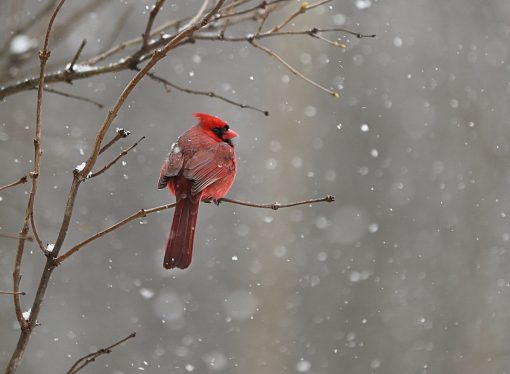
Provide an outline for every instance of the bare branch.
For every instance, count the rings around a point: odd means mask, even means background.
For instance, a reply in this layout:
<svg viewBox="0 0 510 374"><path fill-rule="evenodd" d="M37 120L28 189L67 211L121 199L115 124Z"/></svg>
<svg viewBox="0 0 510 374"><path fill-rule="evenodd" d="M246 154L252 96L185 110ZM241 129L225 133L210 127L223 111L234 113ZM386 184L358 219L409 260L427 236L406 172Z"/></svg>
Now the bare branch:
<svg viewBox="0 0 510 374"><path fill-rule="evenodd" d="M149 42L151 31L154 21L156 17L166 0L156 0L156 2L151 11L149 17L146 27L145 31L142 36L142 49L146 48Z"/></svg>
<svg viewBox="0 0 510 374"><path fill-rule="evenodd" d="M103 173L107 170L117 162L123 157L131 150L137 146L141 141L145 139L145 136L143 136L135 143L132 146L125 150L120 153L120 154L98 171L90 175L88 179L93 178Z"/></svg>
<svg viewBox="0 0 510 374"><path fill-rule="evenodd" d="M287 31L282 31L271 33L270 32L258 33L254 35L234 36L226 37L219 34L214 34L198 33L193 36L194 40L218 41L233 42L249 42L252 40L257 40L275 37L286 36L299 36L306 35L315 37L321 33L330 32L336 32L347 33L355 36L358 38L373 38L377 36L374 34L363 34L342 28L312 28L307 30Z"/></svg>
<svg viewBox="0 0 510 374"><path fill-rule="evenodd" d="M46 86L45 91L51 93L65 97L74 99L92 104L96 106L100 109L104 108L104 105L94 100L81 96L68 93L52 88ZM36 89L35 87L32 89Z"/></svg>
<svg viewBox="0 0 510 374"><path fill-rule="evenodd" d="M132 133L128 130L123 129L125 128L117 128L115 137L110 140L106 145L102 147L99 153L100 155L104 152L109 148L115 143L122 138L126 138L127 137Z"/></svg>
<svg viewBox="0 0 510 374"><path fill-rule="evenodd" d="M95 65L109 57L118 53L133 45L134 45L143 41L143 37L138 37L121 43L108 49L97 56L93 57L89 59L84 62L85 65ZM150 36L160 33L169 28L178 26L181 23L186 19L180 19L178 20L171 20L152 32ZM147 47L147 50L150 46L152 49L153 45L149 44Z"/></svg>
<svg viewBox="0 0 510 374"><path fill-rule="evenodd" d="M177 204L173 203L149 209L142 209L126 218L109 227L108 228L97 233L83 241L77 244L67 251L67 252L55 259L55 265L59 265L65 260L78 251L84 246L97 239L136 219L144 217L149 214L175 207Z"/></svg>
<svg viewBox="0 0 510 374"><path fill-rule="evenodd" d="M189 89L178 85L167 80L152 73L146 74L153 80L163 84L168 92L170 92L170 87L189 94L205 96L218 99L228 103L244 109L249 109L257 111L267 116L269 115L269 111L265 110L245 104L239 103L218 94L212 91L202 91Z"/></svg>
<svg viewBox="0 0 510 374"><path fill-rule="evenodd" d="M48 252L44 245L42 240L39 235L37 230L36 227L33 211L32 212L30 215L30 221L35 240L37 242L38 246L44 255L47 255Z"/></svg>
<svg viewBox="0 0 510 374"><path fill-rule="evenodd" d="M148 209L142 209L125 218L104 230L100 231L72 247L67 252L55 259L55 265L60 265L65 260L77 252L83 247L93 241L109 233L130 222L139 218L145 217L150 214L176 207L175 203L160 206ZM331 202L335 201L334 196L329 195L322 198L307 200L293 203L283 204L278 203L258 204L250 202L246 202L227 198L223 198L216 201L219 203L223 202L257 208L271 209L276 210L282 208L287 208L302 205L308 205L320 202Z"/></svg>
<svg viewBox="0 0 510 374"><path fill-rule="evenodd" d="M28 173L32 180L32 187L27 205L23 224L20 235L13 274L13 295L16 315L21 329L21 334L15 350L12 355L7 368L6 373L14 373L19 365L27 343L31 333L31 326L35 323L36 313L35 318L32 313L28 322L23 316L19 295L19 287L21 279L21 265L23 254L25 247L25 242L29 227L29 219L31 222L33 231L36 236L39 245L44 253L45 249L41 244L33 218L33 212L35 197L37 189L37 182L40 171L41 149L40 150L41 127L42 95L43 95L45 66L50 54L48 46L53 23L65 0L60 0L51 17L46 32L43 49L39 52L40 62L39 85L37 98L36 121L36 131L34 141L34 151L35 155L34 166L34 171ZM34 303L37 301L41 303L43 299L37 300L37 295Z"/></svg>
<svg viewBox="0 0 510 374"><path fill-rule="evenodd" d="M311 30L309 30L313 32L315 29L315 32L340 32L352 35L359 39L364 38L375 38L377 34L364 34L356 32L353 31L348 29L342 28L327 28L319 29L315 28ZM288 33L281 33L282 35L287 34L291 34L291 32L286 32Z"/></svg>
<svg viewBox="0 0 510 374"><path fill-rule="evenodd" d="M111 345L107 347L99 349L99 350L93 353L86 355L75 362L72 367L68 370L66 374L74 374L79 371L102 355L108 354L112 352L112 349L118 346L128 340L136 336L136 332L133 333Z"/></svg>
<svg viewBox="0 0 510 374"><path fill-rule="evenodd" d="M295 75L299 77L307 82L329 94L338 98L341 97L339 93L328 89L318 83L307 77L298 71L288 63L284 59L268 48L255 43L254 44L253 40L249 42L255 47L263 51L270 56L274 58L278 61L288 69Z"/></svg>
<svg viewBox="0 0 510 374"><path fill-rule="evenodd" d="M14 182L8 184L0 187L0 191L16 186L22 184L26 183L28 179L27 180L27 176L23 176L18 180Z"/></svg>
<svg viewBox="0 0 510 374"><path fill-rule="evenodd" d="M10 239L14 239L18 240L22 238L21 237L19 234L7 233L1 233L0 231L0 237L8 238ZM33 237L29 236L27 236L23 238L31 243L34 240Z"/></svg>
<svg viewBox="0 0 510 374"><path fill-rule="evenodd" d="M62 70L45 75L45 83L67 82L77 80L88 78L90 77L128 69L128 64L124 59L123 61L96 68L87 65L87 66L80 65L80 70L76 70L72 72L66 70ZM32 77L10 85L0 87L0 100L8 96L24 91L30 90L39 85L39 77Z"/></svg>
<svg viewBox="0 0 510 374"><path fill-rule="evenodd" d="M245 1L240 1L234 2L225 7L224 8L222 14L216 19L230 18L237 17L241 15L249 14L251 17L253 12L265 9L274 9L275 6L282 3L289 2L289 0L275 0L271 1L263 1L257 5L237 12L232 12L231 10L247 2Z"/></svg>
<svg viewBox="0 0 510 374"><path fill-rule="evenodd" d="M269 31L269 33L273 33L277 32L283 28L287 25L295 18L304 13L308 10L322 5L331 1L332 0L322 0L312 4L308 4L307 2L303 2L299 9L297 10L293 13L280 24L275 26L274 28Z"/></svg>
<svg viewBox="0 0 510 374"><path fill-rule="evenodd" d="M11 291L0 291L0 295L18 295L25 296L26 294L26 292L22 291L15 292Z"/></svg>
<svg viewBox="0 0 510 374"><path fill-rule="evenodd" d="M328 195L322 198L306 200L292 203L285 204L277 203L277 202L265 204L258 204L250 202L246 202L232 199L228 198L223 198L218 200L219 203L223 202L227 202L233 204L256 208L260 208L276 210L283 208L287 208L302 205L308 205L320 202L326 202L330 203L335 201L335 197L331 195Z"/></svg>
<svg viewBox="0 0 510 374"><path fill-rule="evenodd" d="M42 111L42 102L44 87L44 80L46 63L50 56L50 52L48 48L51 31L56 16L66 0L61 0L57 6L50 19L44 41L43 49L39 51L40 67L40 71L37 97L36 118L36 132L34 140L34 171L28 174L30 175L32 182L32 188L29 199L28 208L28 212L33 233L37 243L42 252L46 255L47 251L38 233L35 222L34 213L34 206L40 172L41 157L42 153L40 143L42 128L42 121L41 117Z"/></svg>
<svg viewBox="0 0 510 374"><path fill-rule="evenodd" d="M73 72L75 63L77 62L87 42L87 39L83 39L78 49L70 63L66 69L67 70L71 72Z"/></svg>
<svg viewBox="0 0 510 374"><path fill-rule="evenodd" d="M334 41L326 38L313 30L310 32L310 36L311 36L325 42L326 43L334 47L338 47L344 49L348 47L345 44Z"/></svg>

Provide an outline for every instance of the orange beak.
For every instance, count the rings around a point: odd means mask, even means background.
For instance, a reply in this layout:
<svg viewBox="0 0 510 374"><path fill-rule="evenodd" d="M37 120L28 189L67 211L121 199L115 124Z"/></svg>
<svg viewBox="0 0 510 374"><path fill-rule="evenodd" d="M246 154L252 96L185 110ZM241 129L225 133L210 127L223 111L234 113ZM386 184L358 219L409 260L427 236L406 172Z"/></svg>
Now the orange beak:
<svg viewBox="0 0 510 374"><path fill-rule="evenodd" d="M239 135L236 132L230 129L223 134L223 139L228 140L236 137Z"/></svg>

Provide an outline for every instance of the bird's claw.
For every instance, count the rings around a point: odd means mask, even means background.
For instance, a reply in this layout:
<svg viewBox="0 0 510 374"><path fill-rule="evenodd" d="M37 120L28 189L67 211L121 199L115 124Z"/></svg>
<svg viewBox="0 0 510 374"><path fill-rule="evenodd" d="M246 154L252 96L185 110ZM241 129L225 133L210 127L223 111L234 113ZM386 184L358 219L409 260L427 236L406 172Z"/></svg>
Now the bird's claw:
<svg viewBox="0 0 510 374"><path fill-rule="evenodd" d="M203 202L206 203L213 203L218 206L220 205L221 199L217 199L209 198L208 199L204 199Z"/></svg>

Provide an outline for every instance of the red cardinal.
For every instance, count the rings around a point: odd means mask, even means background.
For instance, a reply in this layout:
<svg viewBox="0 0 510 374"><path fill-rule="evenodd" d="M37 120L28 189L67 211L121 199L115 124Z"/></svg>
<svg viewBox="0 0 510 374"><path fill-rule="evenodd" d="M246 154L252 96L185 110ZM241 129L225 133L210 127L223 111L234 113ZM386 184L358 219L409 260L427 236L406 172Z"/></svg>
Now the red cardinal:
<svg viewBox="0 0 510 374"><path fill-rule="evenodd" d="M198 119L199 123L188 130L178 138L177 142L172 144L168 157L162 167L158 184L159 189L167 187L176 197L176 205L169 237L166 246L163 267L169 269L177 267L183 269L189 267L192 257L194 237L199 204L201 200L217 200L223 197L229 190L235 178L236 172L236 159L234 147L231 139L238 135L231 130L226 122L214 116L202 113L195 113L194 116Z"/></svg>

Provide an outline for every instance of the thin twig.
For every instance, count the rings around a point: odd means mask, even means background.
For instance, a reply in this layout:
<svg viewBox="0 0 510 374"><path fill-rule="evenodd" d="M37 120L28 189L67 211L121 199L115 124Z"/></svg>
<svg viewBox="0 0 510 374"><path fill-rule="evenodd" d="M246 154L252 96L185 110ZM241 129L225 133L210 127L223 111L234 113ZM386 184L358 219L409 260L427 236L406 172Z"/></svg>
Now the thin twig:
<svg viewBox="0 0 510 374"><path fill-rule="evenodd" d="M297 36L308 35L313 37L321 33L332 32L336 32L347 33L355 36L358 38L373 38L377 36L374 34L362 34L341 28L312 28L307 30L285 31L280 31L272 33L268 32L258 33L254 35L234 36L221 36L220 34L198 33L193 36L193 40L217 41L232 42L246 42L252 40L259 40L269 38L285 36Z"/></svg>
<svg viewBox="0 0 510 374"><path fill-rule="evenodd" d="M16 295L25 296L26 294L26 292L22 291L15 292L11 291L0 291L0 295Z"/></svg>
<svg viewBox="0 0 510 374"><path fill-rule="evenodd" d="M128 130L123 129L125 128L117 128L115 137L114 137L105 145L100 149L99 154L101 154L111 147L112 145L122 138L126 138L127 137L132 133Z"/></svg>
<svg viewBox="0 0 510 374"><path fill-rule="evenodd" d="M71 72L73 72L75 63L77 62L87 42L87 39L83 39L78 49L70 63L66 69L67 70Z"/></svg>
<svg viewBox="0 0 510 374"><path fill-rule="evenodd" d="M111 345L107 347L99 349L99 350L93 353L88 354L84 356L75 362L71 368L65 374L74 374L89 364L102 355L108 354L112 352L112 349L118 346L128 340L136 336L136 332L133 333Z"/></svg>
<svg viewBox="0 0 510 374"><path fill-rule="evenodd" d="M142 36L142 49L146 48L149 42L151 31L154 21L156 17L166 0L156 0L156 2L151 11L148 20L145 31Z"/></svg>
<svg viewBox="0 0 510 374"><path fill-rule="evenodd" d="M31 334L31 327L35 325L39 307L42 302L42 294L40 299L37 299L37 293L33 304L38 304L34 314L30 314L28 322L23 315L19 295L20 289L19 289L21 278L21 264L25 247L25 242L29 227L29 221L31 221L34 234L38 239L36 227L33 220L33 211L38 178L40 171L41 149L40 150L42 98L44 86L45 70L46 63L49 57L50 53L48 49L49 39L54 21L58 13L66 0L60 0L51 17L47 28L43 48L39 53L40 61L39 86L37 98L36 121L36 128L34 140L34 170L29 175L32 180L32 187L27 205L23 224L20 234L13 274L13 294L16 315L21 331L17 345L10 359L6 372L8 374L15 372L20 362ZM42 251L47 251L40 242L39 245Z"/></svg>
<svg viewBox="0 0 510 374"><path fill-rule="evenodd" d="M341 97L339 93L328 89L318 83L307 77L298 71L288 63L281 57L273 51L266 47L260 46L262 45L257 44L251 39L250 44L259 49L263 51L270 56L274 58L278 61L288 69L295 75L301 78L307 82L329 94L338 98Z"/></svg>
<svg viewBox="0 0 510 374"><path fill-rule="evenodd" d="M0 187L0 191L16 186L22 184L26 183L28 179L27 176L23 176L18 180L14 182L8 184Z"/></svg>
<svg viewBox="0 0 510 374"><path fill-rule="evenodd" d="M218 202L226 202L239 205L250 207L268 209L277 210L282 208L286 208L293 207L301 205L309 205L315 203L322 202L326 202L330 203L335 201L335 197L331 195L326 196L321 198L307 200L296 202L284 204L278 203L277 202L265 204L260 204L249 202L247 202L226 198L219 199Z"/></svg>
<svg viewBox="0 0 510 374"><path fill-rule="evenodd" d="M18 234L8 233L1 233L0 231L0 237L19 240L22 237ZM34 240L33 237L29 236L26 236L22 239L24 239L27 241L31 242Z"/></svg>
<svg viewBox="0 0 510 374"><path fill-rule="evenodd" d="M297 10L293 13L280 24L275 26L269 33L272 33L277 32L289 24L293 19L309 10L314 8L325 4L331 1L332 0L321 0L317 2L312 4L308 4L307 2L303 2L299 9Z"/></svg>
<svg viewBox="0 0 510 374"><path fill-rule="evenodd" d="M160 206L148 209L142 209L138 211L109 227L95 234L72 247L67 252L55 259L55 264L59 265L64 261L77 252L83 247L93 241L103 236L136 219L145 217L150 214L158 212L175 207L175 203ZM216 201L219 203L223 202L257 208L271 209L276 210L282 208L287 208L302 205L307 205L322 202L331 202L335 201L334 196L329 195L322 198L308 200L285 204L276 203L258 204L250 202L246 202L227 198L223 198Z"/></svg>
<svg viewBox="0 0 510 374"><path fill-rule="evenodd" d="M270 14L270 12L266 10L263 14L261 19L257 30L257 34L260 34L262 31L264 25L268 18ZM224 33L222 36L224 37Z"/></svg>
<svg viewBox="0 0 510 374"><path fill-rule="evenodd" d="M94 100L81 96L68 93L52 88L46 86L45 91L51 93L65 97L75 99L77 100L86 102L94 105L101 109L104 108L104 105ZM35 86L34 89L36 89Z"/></svg>
<svg viewBox="0 0 510 374"><path fill-rule="evenodd" d="M42 240L39 235L35 224L34 211L35 200L38 184L38 180L40 173L41 158L42 152L40 143L42 130L42 103L44 87L44 78L46 65L51 53L49 49L49 40L53 24L57 14L66 0L61 0L55 10L50 19L44 41L43 48L39 51L40 68L39 81L37 93L36 122L36 132L34 140L34 171L28 174L30 175L32 182L32 188L29 199L28 210L32 230L36 241L43 254L47 254L47 250L44 245Z"/></svg>
<svg viewBox="0 0 510 374"><path fill-rule="evenodd" d="M143 41L143 37L138 37L126 41L114 46L103 52L98 55L88 59L83 63L86 65L95 65L111 56L116 54L126 49L131 46ZM171 20L152 32L149 36L154 36L155 34L160 33L168 28L175 27L185 20L183 18L178 20ZM147 48L152 47L150 44Z"/></svg>
<svg viewBox="0 0 510 374"><path fill-rule="evenodd" d="M377 34L364 34L347 29L343 28L325 28L321 29L314 29L320 32L340 32L352 35L359 39L364 38L375 38ZM286 33L282 33L282 35L284 34ZM290 32L287 33L290 34Z"/></svg>
<svg viewBox="0 0 510 374"><path fill-rule="evenodd" d="M221 15L217 17L217 20L225 18L230 18L237 17L243 15L248 14L253 17L251 13L258 11L262 9L267 9L267 8L271 9L280 4L281 3L289 2L289 0L275 0L271 1L263 1L257 5L237 12L231 12L231 9L238 7L247 1L243 1L235 2L225 7Z"/></svg>
<svg viewBox="0 0 510 374"><path fill-rule="evenodd" d="M145 140L145 136L143 136L135 143L130 147L123 151L116 157L102 168L98 171L90 175L88 179L93 178L105 172L106 171L123 157L131 150L137 146L144 138Z"/></svg>
<svg viewBox="0 0 510 374"><path fill-rule="evenodd" d="M334 47L338 47L344 49L348 47L345 44L328 39L321 35L316 32L312 32L314 31L310 32L310 36L311 36L320 40Z"/></svg>
<svg viewBox="0 0 510 374"><path fill-rule="evenodd" d="M269 116L269 111L265 110L249 105L237 102L220 95L212 91L202 91L189 89L178 85L167 80L152 73L146 74L153 80L163 84L168 92L170 92L170 87L186 93L191 94L205 96L218 99L241 108L251 109L259 112L265 115L265 116Z"/></svg>
<svg viewBox="0 0 510 374"><path fill-rule="evenodd" d="M136 219L144 217L149 214L175 207L177 204L173 203L149 209L142 209L102 231L99 232L70 248L67 252L55 259L55 264L58 265L78 251L84 246L95 240L124 225Z"/></svg>

